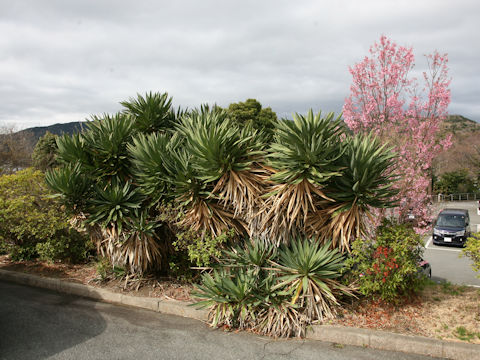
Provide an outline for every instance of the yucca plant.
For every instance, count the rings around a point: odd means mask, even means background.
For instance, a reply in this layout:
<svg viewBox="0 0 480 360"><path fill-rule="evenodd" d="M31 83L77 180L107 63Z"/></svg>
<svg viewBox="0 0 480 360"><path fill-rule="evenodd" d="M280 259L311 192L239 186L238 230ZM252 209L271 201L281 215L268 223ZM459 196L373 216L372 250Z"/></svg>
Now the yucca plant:
<svg viewBox="0 0 480 360"><path fill-rule="evenodd" d="M93 171L92 175L107 181L115 177L125 180L129 179L131 175L131 165L128 157L127 146L135 133L132 118L124 114L118 113L114 115L105 114L101 117L93 116L91 121L86 124L88 130L83 134L85 147L91 156L91 167Z"/></svg>
<svg viewBox="0 0 480 360"><path fill-rule="evenodd" d="M127 265L129 270L136 274L141 274L151 269L165 267L166 256L171 250L166 242L163 241L157 236L156 229L161 226L161 223L154 221L149 221L146 212L144 212L126 221L126 228L119 240L118 247L119 247L118 256L121 263Z"/></svg>
<svg viewBox="0 0 480 360"><path fill-rule="evenodd" d="M81 170L81 165L78 163L71 163L63 167L56 169L51 169L46 172L45 176L45 180L48 186L53 190L55 194L54 196L60 198L64 206L65 206L74 213L84 211L88 200L92 193L93 189L93 181L85 174Z"/></svg>
<svg viewBox="0 0 480 360"><path fill-rule="evenodd" d="M238 267L243 267L252 268L257 270L269 266L268 261L276 257L277 251L277 247L256 238L252 239L246 239L243 245L238 245L223 251L223 255L221 261L225 266Z"/></svg>
<svg viewBox="0 0 480 360"><path fill-rule="evenodd" d="M286 241L291 235L297 235L298 231L305 232L309 216L317 211L321 203L333 201L325 191L325 189L334 177L341 176L342 167L338 163L343 151L340 140L342 133L340 118L334 119L334 113L329 113L326 117L322 117L320 112L316 115L310 110L306 116L296 114L293 121L280 121L276 123L275 136L268 155L268 164L273 172L271 179L274 183L269 192L261 214L263 218L263 227L269 230L270 240L276 242L282 240Z"/></svg>
<svg viewBox="0 0 480 360"><path fill-rule="evenodd" d="M254 330L264 335L275 337L292 337L290 336L304 337L306 332L306 328L311 322L301 310L297 304L292 304L289 298L288 292L284 290L276 288L278 281L278 277L273 274L271 274L263 280L259 288L255 310L255 321Z"/></svg>
<svg viewBox="0 0 480 360"><path fill-rule="evenodd" d="M204 228L215 232L228 230L227 226L232 227L241 234L245 232L245 221L253 214L253 210L260 198L262 180L254 170L254 162L260 158L263 154L254 138L256 134L249 131L240 129L228 119L226 112L217 108L211 110L206 106L199 110L193 111L188 116L183 118L181 122L177 127L178 132L185 138L185 151L190 155L183 157L182 161L188 161L193 173L195 182L201 186L203 193L191 193L192 198L190 204L191 219L191 225L197 228ZM189 181L194 182L191 177Z"/></svg>
<svg viewBox="0 0 480 360"><path fill-rule="evenodd" d="M338 304L338 297L346 294L351 295L352 291L340 283L339 279L343 265L343 256L336 250L329 250L330 244L321 245L312 239L299 238L279 248L257 239L248 242L243 246L237 246L223 252L218 269L214 270L213 275L204 274L195 296L203 299L196 305L210 308L210 320L214 326L226 324L236 326L242 321L242 327L248 327L263 334L274 336L304 336L307 326L316 321L321 321L333 315ZM240 320L240 308L244 313Z"/></svg>
<svg viewBox="0 0 480 360"><path fill-rule="evenodd" d="M57 159L59 163L72 165L75 164L79 164L88 171L92 170L91 163L92 161L90 153L88 151L83 134L79 133L70 135L66 134L56 137L57 148L58 146L57 155Z"/></svg>
<svg viewBox="0 0 480 360"><path fill-rule="evenodd" d="M289 246L284 246L280 248L277 261L272 264L278 269L280 277L274 288L285 288L291 295L291 303L297 305L304 313L309 320L323 320L328 317L332 317L338 304L337 297L345 294L352 295L351 290L340 283L339 279L343 265L344 256L335 249L330 249L331 243L320 245L317 241L306 238L298 238L291 241Z"/></svg>
<svg viewBox="0 0 480 360"><path fill-rule="evenodd" d="M135 216L135 212L140 208L144 198L139 192L138 188L133 187L130 182L122 183L117 180L109 184L100 184L95 187L95 192L93 196L90 200L90 215L88 219L88 223L98 225L102 227L111 229L113 235L116 239L118 234L122 232L122 226L128 219Z"/></svg>
<svg viewBox="0 0 480 360"><path fill-rule="evenodd" d="M336 202L330 205L321 213L329 217L328 222L320 231L321 237L333 238L333 246L348 251L350 242L359 237L363 234L366 217L371 217L371 208L386 208L395 206L394 198L397 192L393 187L397 178L394 174L395 160L396 155L387 146L381 144L374 134L366 136L358 135L345 141L346 152L340 161L344 169L342 176L334 179L331 188L331 196Z"/></svg>
<svg viewBox="0 0 480 360"><path fill-rule="evenodd" d="M172 158L175 154L172 154L178 146L178 137L173 137L168 134L155 134L147 135L141 134L134 138L132 143L128 145L128 149L132 164L134 165L134 175L143 193L151 198L152 204L165 200L165 201L172 200L174 181L178 170L172 162L176 160Z"/></svg>
<svg viewBox="0 0 480 360"><path fill-rule="evenodd" d="M137 98L131 98L127 101L121 102L121 104L125 109L124 113L131 115L134 119L134 126L136 130L142 133L147 134L164 131L173 127L176 118L176 114L172 106L172 98L168 96L168 93L155 93L149 92L143 96L137 93Z"/></svg>
<svg viewBox="0 0 480 360"><path fill-rule="evenodd" d="M253 303L255 299L253 296L253 290L256 285L256 276L250 271L240 268L228 272L224 270L213 270L212 274L206 273L202 275L200 285L196 285L196 291L192 294L201 300L194 305L200 308L210 307L210 314L209 316L212 326L223 326L234 327L242 329L250 327L254 324Z"/></svg>

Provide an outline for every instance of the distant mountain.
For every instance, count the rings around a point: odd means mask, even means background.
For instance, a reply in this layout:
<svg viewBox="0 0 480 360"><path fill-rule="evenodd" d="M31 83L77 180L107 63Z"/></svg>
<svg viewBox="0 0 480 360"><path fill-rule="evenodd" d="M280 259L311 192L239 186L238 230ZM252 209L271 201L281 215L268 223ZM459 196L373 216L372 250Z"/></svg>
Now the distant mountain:
<svg viewBox="0 0 480 360"><path fill-rule="evenodd" d="M463 132L480 131L480 123L460 115L449 115L444 121L442 125L442 129L450 133L456 134L458 132Z"/></svg>
<svg viewBox="0 0 480 360"><path fill-rule="evenodd" d="M29 128L19 131L18 134L29 133L33 135L34 141L36 143L40 137L44 136L47 131L53 134L58 135L67 134L71 134L79 132L84 128L85 122L72 122L68 123L55 124L49 126L35 127Z"/></svg>
<svg viewBox="0 0 480 360"><path fill-rule="evenodd" d="M450 172L460 170L466 170L471 174L472 178L480 177L480 123L464 117L460 115L449 115L441 125L441 129L442 135L446 135L451 134L452 138L452 146L447 150L439 153L435 160L435 171L436 175L440 175L446 172Z"/></svg>

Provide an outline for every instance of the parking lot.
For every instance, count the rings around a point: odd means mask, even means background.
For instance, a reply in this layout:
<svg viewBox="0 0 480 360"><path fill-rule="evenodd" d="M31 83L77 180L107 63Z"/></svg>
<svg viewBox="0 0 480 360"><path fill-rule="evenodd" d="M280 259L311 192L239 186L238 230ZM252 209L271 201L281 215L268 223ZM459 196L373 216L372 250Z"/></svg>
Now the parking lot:
<svg viewBox="0 0 480 360"><path fill-rule="evenodd" d="M466 285L480 287L480 278L476 277L477 273L474 272L471 267L471 261L467 258L460 258L461 248L446 246L440 246L432 244L431 233L425 238L425 249L424 258L431 264L432 270L432 279L435 281L448 281L455 284L464 284ZM473 233L479 231L478 227L480 223L480 217L477 213L478 202L470 201L464 201L460 202L444 202L435 204L436 209L436 213L446 208L468 209L471 221L471 229Z"/></svg>

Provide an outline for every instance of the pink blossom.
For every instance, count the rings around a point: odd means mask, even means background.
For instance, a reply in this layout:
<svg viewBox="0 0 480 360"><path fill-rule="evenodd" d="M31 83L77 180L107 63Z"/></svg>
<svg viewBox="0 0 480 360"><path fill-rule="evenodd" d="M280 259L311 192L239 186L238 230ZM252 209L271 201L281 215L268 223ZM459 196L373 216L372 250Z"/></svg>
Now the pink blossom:
<svg viewBox="0 0 480 360"><path fill-rule="evenodd" d="M374 43L370 50L370 57L366 57L359 63L348 69L352 76L351 95L344 101L343 114L347 126L356 133L372 131L384 140L393 144L398 155L397 172L402 175L401 180L397 182L399 206L395 211L400 219L405 219L408 213L414 213L418 222L416 231L423 232L431 219L431 205L428 190L430 185L432 162L438 152L451 146L451 136L439 140L438 133L440 122L447 116L447 109L450 102L450 78L448 78L448 56L437 52L427 55L428 71L423 73L423 86L420 92L416 78L412 78L408 75L414 66L414 57L412 48L399 46L382 34L378 43Z"/></svg>

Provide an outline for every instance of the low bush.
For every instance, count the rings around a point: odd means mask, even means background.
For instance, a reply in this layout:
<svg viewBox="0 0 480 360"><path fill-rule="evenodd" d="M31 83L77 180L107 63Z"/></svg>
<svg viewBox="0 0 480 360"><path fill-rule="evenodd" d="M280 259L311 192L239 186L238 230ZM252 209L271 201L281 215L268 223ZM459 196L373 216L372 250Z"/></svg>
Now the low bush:
<svg viewBox="0 0 480 360"><path fill-rule="evenodd" d="M85 237L81 235L70 227L67 216L57 201L51 197L44 181L44 176L42 172L29 168L10 175L0 176L0 237L1 249L10 254L12 260L16 261L23 260L29 260L39 256L43 259L51 261L58 260L83 261L90 248Z"/></svg>
<svg viewBox="0 0 480 360"><path fill-rule="evenodd" d="M372 241L360 239L353 242L351 255L347 261L345 270L347 282L355 284L363 295L370 296L389 302L397 302L403 296L417 292L425 282L425 278L419 274L419 265L423 250L421 238L411 227L385 221L377 230L376 238Z"/></svg>
<svg viewBox="0 0 480 360"><path fill-rule="evenodd" d="M109 280L123 278L126 274L125 268L115 266L111 263L109 259L105 257L100 257L96 264L96 271L98 275L97 280L104 282Z"/></svg>
<svg viewBox="0 0 480 360"><path fill-rule="evenodd" d="M195 295L203 301L198 302L197 306L210 308L210 321L213 326L223 326L243 329L248 328L260 333L277 337L304 336L307 326L312 323L333 316L338 297L346 294L351 295L351 290L337 281L341 275L340 271L343 266L343 256L336 250L329 250L330 244L321 245L317 242L309 239L292 240L291 245L278 248L266 245L260 240L249 242L243 247L237 247L224 252L219 266L211 274L205 273Z"/></svg>
<svg viewBox="0 0 480 360"><path fill-rule="evenodd" d="M9 254L11 260L14 261L22 261L31 260L37 257L38 255L35 248L36 247L31 244L23 244L22 246L14 244L6 244L7 253Z"/></svg>
<svg viewBox="0 0 480 360"><path fill-rule="evenodd" d="M0 177L0 217L2 220L0 223L0 237L6 242L17 245L35 244L53 237L58 231L68 227L67 218L65 214L60 210L59 205L55 200L48 197L50 193L45 186L43 173L30 169L26 169L10 175L4 175Z"/></svg>
<svg viewBox="0 0 480 360"><path fill-rule="evenodd" d="M73 229L67 229L64 231L60 232L53 237L48 239L44 242L37 243L35 247L36 252L41 260L52 262L56 260L63 260L72 263L77 263L85 261L90 255L93 256L95 249L93 242L84 234L82 234Z"/></svg>
<svg viewBox="0 0 480 360"><path fill-rule="evenodd" d="M464 248L462 251L462 256L469 257L472 261L472 267L474 271L479 272L480 270L480 233L475 233L470 237L468 238ZM476 276L480 278L480 273Z"/></svg>
<svg viewBox="0 0 480 360"><path fill-rule="evenodd" d="M188 255L189 261L197 266L209 266L213 258L219 258L221 254L221 250L229 240L234 237L234 232L232 231L215 236L208 234L202 236L191 230L181 232L176 233L176 239L173 243L177 251L186 251Z"/></svg>

